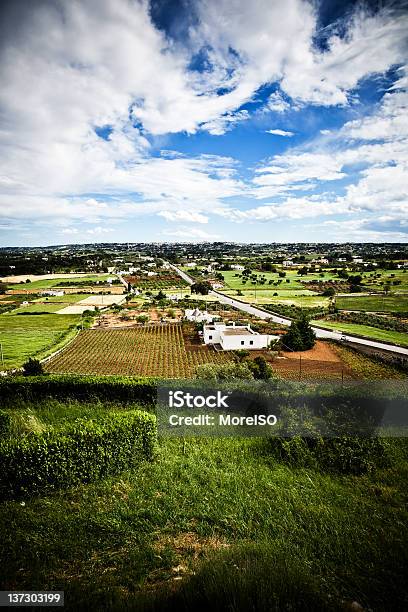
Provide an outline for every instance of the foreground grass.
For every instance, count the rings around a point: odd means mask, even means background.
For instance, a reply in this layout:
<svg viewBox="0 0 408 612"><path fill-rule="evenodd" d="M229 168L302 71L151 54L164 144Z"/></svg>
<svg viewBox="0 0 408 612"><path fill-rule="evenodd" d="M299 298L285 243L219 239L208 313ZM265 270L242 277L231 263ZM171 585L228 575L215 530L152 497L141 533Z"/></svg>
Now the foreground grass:
<svg viewBox="0 0 408 612"><path fill-rule="evenodd" d="M55 314L37 315L25 315L3 314L0 318L0 340L2 344L4 361L4 368L7 369L21 366L30 356L44 357L47 353L61 347L76 331L71 328L79 322L80 317L76 315L59 315Z"/></svg>
<svg viewBox="0 0 408 612"><path fill-rule="evenodd" d="M293 603L300 597L306 604L293 609L325 609L314 600L332 601L328 609L336 609L338 603L356 601L374 610L406 610L405 568L408 561L408 521L407 504L408 448L405 440L393 440L391 465L369 476L351 477L330 475L312 470L290 468L271 457L266 440L198 439L176 440L161 439L155 462L143 464L133 471L95 484L80 486L45 497L1 504L0 536L2 544L2 589L65 589L66 609L89 609L90 600L95 609L173 609L190 609L210 596L209 608L221 610L223 598L236 603L234 610L249 609L244 596L236 601L237 581L253 580L261 591L272 583L277 598L286 596L282 590L293 588L297 593L288 596ZM15 411L31 409L38 421L50 425L64 418L76 417L82 405L76 403L65 405L54 401L37 406L16 406ZM282 609L266 599L263 606L251 608L261 610ZM84 414L89 415L93 405L85 404ZM179 598L177 604L171 604L171 595ZM94 408L97 412L105 408L101 403Z"/></svg>
<svg viewBox="0 0 408 612"><path fill-rule="evenodd" d="M368 325L364 325L349 323L345 323L341 321L328 321L323 319L312 321L313 324L324 328L333 329L369 338L375 340L384 341L389 343L402 345L404 346L408 346L408 338L406 333L380 329Z"/></svg>

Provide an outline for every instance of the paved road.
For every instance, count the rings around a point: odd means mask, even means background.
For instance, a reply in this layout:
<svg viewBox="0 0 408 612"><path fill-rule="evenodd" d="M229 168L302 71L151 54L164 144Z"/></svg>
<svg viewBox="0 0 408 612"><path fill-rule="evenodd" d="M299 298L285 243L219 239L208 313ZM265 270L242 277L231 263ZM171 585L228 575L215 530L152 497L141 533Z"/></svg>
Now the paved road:
<svg viewBox="0 0 408 612"><path fill-rule="evenodd" d="M408 357L408 348L401 347L393 344L384 343L366 338L362 338L331 330L326 330L320 327L312 326L317 338L337 340L358 344L382 351L395 354L401 356ZM220 302L230 305L242 311L262 319L267 320L267 319L282 325L291 325L291 320L269 312L226 295L218 291L210 291L210 293L218 298ZM181 270L171 264L169 265L190 285L194 283L194 280Z"/></svg>

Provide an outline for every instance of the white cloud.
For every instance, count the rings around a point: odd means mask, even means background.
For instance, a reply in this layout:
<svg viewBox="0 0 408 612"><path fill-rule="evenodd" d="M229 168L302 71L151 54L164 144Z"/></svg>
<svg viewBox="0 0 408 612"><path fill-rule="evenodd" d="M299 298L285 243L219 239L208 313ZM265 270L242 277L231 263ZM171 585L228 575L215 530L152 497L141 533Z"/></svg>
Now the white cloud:
<svg viewBox="0 0 408 612"><path fill-rule="evenodd" d="M207 241L220 239L221 238L220 234L210 233L198 228L194 228L183 226L176 230L162 230L161 235L170 237L174 238L178 238L187 241Z"/></svg>
<svg viewBox="0 0 408 612"><path fill-rule="evenodd" d="M347 103L349 92L364 76L382 72L403 59L406 49L407 17L383 11L373 17L357 13L343 39L333 34L324 53L312 45L318 19L312 4L301 0L256 0L251 4L243 0L202 0L196 5L199 15L187 45L170 41L151 22L147 1L107 0L58 1L27 4L19 31L4 39L0 66L1 100L0 154L2 163L0 182L0 218L33 219L57 224L79 221L93 224L93 234L106 233L103 223L142 214L158 214L169 221L206 223L209 214L229 215L229 198L250 197L259 199L283 196L290 214L304 214L312 199L297 197L298 205L287 194L314 189L315 184L347 177L347 164L363 163L370 166L361 174L360 181L345 192L344 206L354 210L383 205L400 209L404 204L407 150L407 118L406 78L403 74L373 115L348 122L337 137L323 129L321 134L342 140L338 148L294 150L258 166L252 184L239 179L237 164L232 159L219 156L182 157L178 152L157 157L151 153L152 137L182 131L192 134L202 129L219 136L251 116L240 106L253 100L260 86L279 81L281 90L270 95L266 105L271 112L282 113L305 102L330 105ZM202 73L192 72L189 67L193 52L207 49L209 69ZM275 203L269 209L255 206L252 218L276 214ZM111 133L107 141L97 135L94 128L110 125ZM289 137L294 133L276 129L270 133ZM314 211L323 203L314 200ZM359 147L351 141L367 141ZM281 216L284 205L278 203Z"/></svg>
<svg viewBox="0 0 408 612"><path fill-rule="evenodd" d="M157 214L164 218L168 221L172 221L177 222L181 221L186 222L202 223L203 224L208 223L208 217L200 213L192 211L186 210L180 210L176 211L162 211Z"/></svg>
<svg viewBox="0 0 408 612"><path fill-rule="evenodd" d="M281 92L277 91L269 96L266 106L269 110L280 113L283 113L289 110L291 106L287 100L286 101Z"/></svg>
<svg viewBox="0 0 408 612"><path fill-rule="evenodd" d="M294 132L282 130L280 129L269 129L271 130L266 130L266 132L274 135L286 137L290 137L294 136Z"/></svg>

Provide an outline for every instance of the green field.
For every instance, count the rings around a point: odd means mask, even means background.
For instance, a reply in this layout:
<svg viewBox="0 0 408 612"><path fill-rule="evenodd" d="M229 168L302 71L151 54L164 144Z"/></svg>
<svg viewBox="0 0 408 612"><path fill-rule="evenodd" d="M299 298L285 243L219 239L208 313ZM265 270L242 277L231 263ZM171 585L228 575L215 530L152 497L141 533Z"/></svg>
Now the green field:
<svg viewBox="0 0 408 612"><path fill-rule="evenodd" d="M408 346L408 338L407 333L385 330L365 325L346 323L339 321L316 320L311 322L318 326L325 327L336 330L370 338L374 340L377 340L405 346Z"/></svg>
<svg viewBox="0 0 408 612"><path fill-rule="evenodd" d="M292 467L274 458L266 439L198 439L172 440L161 438L155 460L96 483L78 486L49 495L0 503L1 572L1 588L17 590L64 590L66 610L102 609L183 612L194 610L231 610L238 611L307 610L337 611L350 609L353 601L373 611L406 609L406 578L408 531L407 500L408 452L407 439L393 439L389 444L388 464L362 476L339 475L312 468ZM37 427L50 426L81 416L96 418L104 410L130 408L101 402L84 403L51 400L30 404L18 403L11 408L14 420L28 420ZM171 595L184 593L172 603Z"/></svg>
<svg viewBox="0 0 408 612"><path fill-rule="evenodd" d="M314 273L309 273L303 276L299 275L297 270L278 267L278 272L274 273L268 272L254 271L258 277L257 288L260 290L271 289L301 290L307 288L307 283L311 281L321 281L325 282L330 281L345 282L337 274L330 271L325 271ZM390 289L391 293L400 293L408 292L408 271L399 270L391 271L387 271L383 270L374 272L353 272L349 270L349 274L360 275L363 277L362 284L366 291L383 291L385 283L390 283ZM220 271L224 278L225 286L231 289L252 289L256 286L250 279L243 283L242 272L233 271ZM261 285L259 280L262 275L266 278L266 283ZM283 279L279 277L279 271L283 271L287 274ZM273 283L279 280L283 280L279 285L269 284L270 279ZM395 281L400 281L401 285L393 285ZM187 273L190 271L185 269Z"/></svg>
<svg viewBox="0 0 408 612"><path fill-rule="evenodd" d="M14 290L35 289L48 289L58 286L62 287L61 283L65 284L62 286L68 287L77 285L78 283L87 282L105 281L113 275L106 274L94 275L88 275L80 277L76 277L73 274L72 277L37 280L32 281L28 283L7 283L7 287Z"/></svg>
<svg viewBox="0 0 408 612"><path fill-rule="evenodd" d="M31 313L40 312L55 313L67 306L78 302L92 295L93 294L67 294L63 296L50 296L48 299L44 297L37 298L31 302L26 306L22 306L10 312L10 314Z"/></svg>
<svg viewBox="0 0 408 612"><path fill-rule="evenodd" d="M352 295L349 297L344 297L344 296L336 298L336 306L341 310L359 310L367 312L408 312L408 296L400 295L384 296L364 296Z"/></svg>
<svg viewBox="0 0 408 612"><path fill-rule="evenodd" d="M246 290L248 289L241 290L243 295L238 295L236 290L220 290L225 294L245 302L263 304L271 303L275 301L279 303L292 304L305 307L318 305L319 306L328 303L328 299L319 295L312 291L306 290L280 290L276 288L272 290L257 289L256 294L254 289ZM274 297L274 293L279 294Z"/></svg>
<svg viewBox="0 0 408 612"><path fill-rule="evenodd" d="M79 322L80 317L76 315L25 315L5 314L0 316L0 342L2 346L5 369L19 367L31 356L43 357L47 352L52 351L54 345L60 345L75 333L71 328ZM4 364L0 364L2 369Z"/></svg>

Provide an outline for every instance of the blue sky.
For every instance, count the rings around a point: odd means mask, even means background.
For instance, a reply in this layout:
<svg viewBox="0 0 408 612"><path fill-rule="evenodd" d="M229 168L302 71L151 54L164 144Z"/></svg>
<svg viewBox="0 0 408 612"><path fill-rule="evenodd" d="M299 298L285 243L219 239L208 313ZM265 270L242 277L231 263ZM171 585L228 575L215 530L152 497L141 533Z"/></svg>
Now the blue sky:
<svg viewBox="0 0 408 612"><path fill-rule="evenodd" d="M406 69L408 50L408 15L406 3L363 3L339 1L269 0L156 0L152 2L133 0L23 0L2 3L0 62L0 245L38 245L92 242L233 240L238 242L371 241L405 242L407 236L408 170L408 79Z"/></svg>

